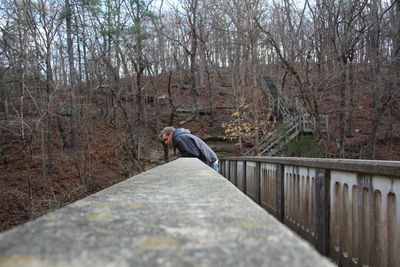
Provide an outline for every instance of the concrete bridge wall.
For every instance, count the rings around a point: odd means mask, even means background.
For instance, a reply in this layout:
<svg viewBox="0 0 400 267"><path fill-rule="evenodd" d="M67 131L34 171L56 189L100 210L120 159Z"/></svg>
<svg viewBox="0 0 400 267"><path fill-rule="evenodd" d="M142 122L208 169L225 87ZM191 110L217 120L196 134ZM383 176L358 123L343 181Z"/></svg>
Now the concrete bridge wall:
<svg viewBox="0 0 400 267"><path fill-rule="evenodd" d="M331 257L342 266L400 266L400 162L336 159L289 158L277 157L240 157L222 159L221 173L246 194L278 219L311 243L324 255Z"/></svg>
<svg viewBox="0 0 400 267"><path fill-rule="evenodd" d="M331 262L316 252L314 248L280 223L220 175L197 159L179 159L133 177L109 188L0 235L0 266L175 266L332 266Z"/></svg>

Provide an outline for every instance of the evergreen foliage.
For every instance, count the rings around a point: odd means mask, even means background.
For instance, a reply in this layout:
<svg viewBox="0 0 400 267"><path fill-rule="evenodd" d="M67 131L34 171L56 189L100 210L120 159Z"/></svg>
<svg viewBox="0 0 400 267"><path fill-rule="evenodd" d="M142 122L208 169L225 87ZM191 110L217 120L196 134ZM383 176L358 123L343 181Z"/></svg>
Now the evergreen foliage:
<svg viewBox="0 0 400 267"><path fill-rule="evenodd" d="M322 149L320 145L313 135L304 135L303 136L299 136L291 141L284 145L284 149L285 156L294 157L314 157L318 158L323 156L322 153Z"/></svg>

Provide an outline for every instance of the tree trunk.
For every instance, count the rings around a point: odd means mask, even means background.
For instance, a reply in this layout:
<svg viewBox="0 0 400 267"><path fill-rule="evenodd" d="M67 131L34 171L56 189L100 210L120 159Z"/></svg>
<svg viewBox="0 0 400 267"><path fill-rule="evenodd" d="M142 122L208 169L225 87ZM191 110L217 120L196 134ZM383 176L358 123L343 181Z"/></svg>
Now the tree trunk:
<svg viewBox="0 0 400 267"><path fill-rule="evenodd" d="M369 140L368 142L367 149L365 157L367 159L375 159L375 155L376 139L379 126L382 116L383 112L383 108L380 103L375 103L379 106L376 109L374 117L372 121L372 127Z"/></svg>
<svg viewBox="0 0 400 267"><path fill-rule="evenodd" d="M254 106L254 111L253 109L254 115L254 150L255 156L259 156L260 155L259 146L259 131L258 133L259 125L259 114L258 104L256 103ZM259 101L255 101L257 102Z"/></svg>
<svg viewBox="0 0 400 267"><path fill-rule="evenodd" d="M372 91L373 105L375 112L374 116L372 120L372 127L370 135L368 142L366 154L366 158L371 159L375 159L375 153L376 139L379 127L384 109L383 100L383 84L381 78L381 66L379 42L380 40L380 32L379 23L371 27L367 37L368 59L370 63L370 70L369 74L371 78L372 87ZM378 0L373 0L371 7L371 12L373 20L371 23L378 22L379 18L378 11Z"/></svg>
<svg viewBox="0 0 400 267"><path fill-rule="evenodd" d="M47 47L46 62L46 76L47 74L46 83L46 101L45 105L47 126L45 137L45 143L47 158L45 174L51 174L54 169L53 165L52 132L52 105L51 95L52 91L52 70L50 58L50 43Z"/></svg>
<svg viewBox="0 0 400 267"><path fill-rule="evenodd" d="M173 123L175 115L176 107L174 103L173 103L171 90L171 86L172 72L169 73L168 84L168 88L167 86L168 94L168 98L171 108L171 112L169 120L169 125L173 125Z"/></svg>
<svg viewBox="0 0 400 267"><path fill-rule="evenodd" d="M353 111L355 107L354 91L355 91L353 67L353 62L350 62L349 65L348 85L348 88L350 96L349 103L348 108L349 106L349 111L347 120L348 124L347 133L350 135L354 134L353 133Z"/></svg>
<svg viewBox="0 0 400 267"><path fill-rule="evenodd" d="M74 65L74 61L72 31L72 13L71 6L69 0L65 0L66 12L66 19L67 39L68 61L69 61L70 95L71 121L70 119L71 131L71 146L74 152L77 152L78 148L77 141L77 111L76 88L76 71Z"/></svg>
<svg viewBox="0 0 400 267"><path fill-rule="evenodd" d="M136 53L136 65L137 63L136 72L136 78L137 100L137 111L136 118L137 122L136 133L136 152L137 160L140 160L141 154L140 147L142 143L143 129L142 130L143 122L144 110L142 96L142 75L145 68L144 64L143 53L143 49L142 38L143 38L141 30L142 24L141 18L140 1L136 0L136 13L135 24L137 29L136 32L136 44L137 48Z"/></svg>
<svg viewBox="0 0 400 267"><path fill-rule="evenodd" d="M212 84L210 74L209 68L206 65L206 69L207 85L209 98L210 112L212 118L214 114L213 91Z"/></svg>
<svg viewBox="0 0 400 267"><path fill-rule="evenodd" d="M341 80L339 101L339 157L341 158L345 158L345 143L344 145L345 137L345 118L346 98L346 94L348 71L348 67L347 60L343 58L342 67Z"/></svg>
<svg viewBox="0 0 400 267"><path fill-rule="evenodd" d="M394 160L394 139L393 128L393 124L396 122L395 117L395 110L392 105L390 109L390 116L388 133L389 145L389 156L388 160Z"/></svg>
<svg viewBox="0 0 400 267"><path fill-rule="evenodd" d="M77 73L76 78L77 82L80 83L82 82L83 73L82 68L82 57L81 44L80 39L78 35L79 29L78 19L75 13L74 18L75 26L76 38L77 48L78 60L79 76ZM65 0L68 1L70 0ZM71 15L72 17L72 14Z"/></svg>
<svg viewBox="0 0 400 267"><path fill-rule="evenodd" d="M395 31L394 32L396 33L393 38L393 57L396 58L397 66L397 68L399 68L400 62L399 63L400 59L400 0L395 0L395 5L394 9L395 9L393 22Z"/></svg>
<svg viewBox="0 0 400 267"><path fill-rule="evenodd" d="M67 148L68 146L67 136L64 128L61 115L58 115L57 118L57 124L61 138L63 146L63 148Z"/></svg>
<svg viewBox="0 0 400 267"><path fill-rule="evenodd" d="M191 89L193 98L193 102L195 113L195 117L198 121L200 118L198 102L197 79L197 71L198 71L196 62L197 52L198 40L197 31L196 26L197 28L197 16L198 16L197 12L198 0L192 0L190 8L192 19L190 23L190 37L191 41L190 54L190 62L191 84Z"/></svg>
<svg viewBox="0 0 400 267"><path fill-rule="evenodd" d="M8 97L7 92L5 92L3 98L4 98L3 103L3 119L4 121L8 121L9 117L9 110Z"/></svg>

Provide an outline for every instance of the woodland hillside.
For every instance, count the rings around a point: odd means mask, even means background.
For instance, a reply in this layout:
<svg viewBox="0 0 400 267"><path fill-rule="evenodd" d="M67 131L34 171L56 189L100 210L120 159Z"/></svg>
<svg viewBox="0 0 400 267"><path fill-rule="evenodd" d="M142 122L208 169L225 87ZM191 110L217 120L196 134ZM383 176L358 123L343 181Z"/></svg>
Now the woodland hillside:
<svg viewBox="0 0 400 267"><path fill-rule="evenodd" d="M157 135L164 126L184 127L201 137L214 148L219 156L248 154L260 154L259 145L283 124L284 120L266 93L262 82L267 76L279 99L285 97L291 106L299 106L315 123L314 131L297 135L280 150L280 155L391 160L400 160L400 0L276 0L272 1L250 0L185 0L179 1L119 0L2 0L0 11L0 232L69 203L173 158L171 150L168 157Z"/></svg>

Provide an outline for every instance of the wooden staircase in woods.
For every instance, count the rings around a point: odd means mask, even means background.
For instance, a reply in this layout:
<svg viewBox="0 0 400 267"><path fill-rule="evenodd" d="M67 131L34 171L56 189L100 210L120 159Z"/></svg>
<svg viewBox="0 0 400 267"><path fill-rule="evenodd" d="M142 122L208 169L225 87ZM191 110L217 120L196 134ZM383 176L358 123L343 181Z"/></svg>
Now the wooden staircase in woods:
<svg viewBox="0 0 400 267"><path fill-rule="evenodd" d="M288 143L302 133L313 134L316 126L315 119L297 102L291 102L283 92L276 87L272 79L268 76L263 76L261 79L261 86L263 91L267 97L270 104L277 119L281 120L282 122L272 133L272 134L262 139L258 145L258 150L261 156L273 156L278 154L284 147ZM255 146L246 152L245 155L253 155L255 151Z"/></svg>

